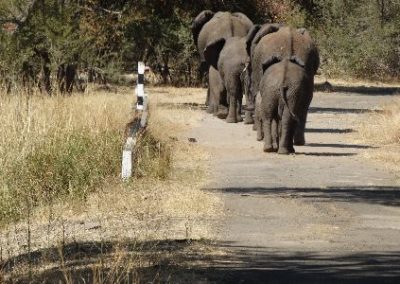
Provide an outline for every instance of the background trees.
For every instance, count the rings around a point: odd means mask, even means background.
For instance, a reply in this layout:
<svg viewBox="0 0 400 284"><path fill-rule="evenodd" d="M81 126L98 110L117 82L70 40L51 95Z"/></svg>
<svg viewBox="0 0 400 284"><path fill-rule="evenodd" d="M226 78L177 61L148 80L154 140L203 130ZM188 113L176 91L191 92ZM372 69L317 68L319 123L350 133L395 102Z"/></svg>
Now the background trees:
<svg viewBox="0 0 400 284"><path fill-rule="evenodd" d="M398 78L400 70L400 2L395 0L363 0L357 1L335 0L241 0L207 0L195 1L173 0L135 1L121 0L114 1L94 0L5 0L0 3L0 74L3 88L11 88L17 85L36 86L50 94L56 85L57 71L62 64L73 65L83 70L96 67L110 76L123 72L131 72L135 67L135 61L144 60L157 71L164 75L164 80L169 82L168 71L172 73L172 84L196 85L197 55L190 32L190 25L193 18L203 9L241 11L245 13L256 22L272 21L277 22L286 22L296 26L303 26L311 30L320 46L322 58L322 73L331 76L339 76L343 75L376 79Z"/></svg>

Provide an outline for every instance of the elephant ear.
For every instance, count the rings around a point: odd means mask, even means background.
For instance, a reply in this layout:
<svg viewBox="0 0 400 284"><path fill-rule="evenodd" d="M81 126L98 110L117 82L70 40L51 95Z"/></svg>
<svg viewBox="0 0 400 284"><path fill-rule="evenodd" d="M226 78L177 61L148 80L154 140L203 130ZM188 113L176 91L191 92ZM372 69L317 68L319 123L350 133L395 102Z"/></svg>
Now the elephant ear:
<svg viewBox="0 0 400 284"><path fill-rule="evenodd" d="M215 13L209 10L204 10L195 18L192 24L192 33L195 45L197 48L198 42L198 37L203 26L209 21L213 18L214 14Z"/></svg>
<svg viewBox="0 0 400 284"><path fill-rule="evenodd" d="M281 61L282 61L282 60L281 56L275 55L271 56L273 57L267 58L263 63L262 65L263 75L267 69L271 66Z"/></svg>
<svg viewBox="0 0 400 284"><path fill-rule="evenodd" d="M259 24L255 25L254 25L248 33L246 37L246 50L248 55L251 56L251 49L253 40L256 35L261 28L261 25L257 25Z"/></svg>
<svg viewBox="0 0 400 284"><path fill-rule="evenodd" d="M319 68L320 64L320 60L318 48L312 38L308 30L304 28L300 28L296 30L296 31L303 36L309 38L310 45L309 47L310 51L310 55L308 56L312 59L308 60L310 68L314 75L316 74ZM304 65L303 68L305 65L304 63Z"/></svg>
<svg viewBox="0 0 400 284"><path fill-rule="evenodd" d="M218 70L218 62L220 54L225 44L226 40L225 41L224 37L213 42L208 45L207 46L204 51L204 56L207 62L208 63L216 69Z"/></svg>

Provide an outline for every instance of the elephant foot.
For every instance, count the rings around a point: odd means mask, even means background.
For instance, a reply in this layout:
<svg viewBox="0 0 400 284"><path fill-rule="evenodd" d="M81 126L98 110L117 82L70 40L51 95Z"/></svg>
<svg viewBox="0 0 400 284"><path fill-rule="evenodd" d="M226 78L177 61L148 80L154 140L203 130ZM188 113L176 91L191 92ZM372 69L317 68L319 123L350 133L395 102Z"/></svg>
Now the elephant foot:
<svg viewBox="0 0 400 284"><path fill-rule="evenodd" d="M237 117L233 116L229 116L226 118L226 122L229 123L237 123L238 122Z"/></svg>
<svg viewBox="0 0 400 284"><path fill-rule="evenodd" d="M214 106L210 105L208 105L206 111L206 112L211 114L214 113Z"/></svg>
<svg viewBox="0 0 400 284"><path fill-rule="evenodd" d="M274 143L272 144L274 149L278 149L279 147L278 148L278 143Z"/></svg>
<svg viewBox="0 0 400 284"><path fill-rule="evenodd" d="M253 131L257 131L258 129L258 127L256 123L254 123L252 129Z"/></svg>
<svg viewBox="0 0 400 284"><path fill-rule="evenodd" d="M236 117L237 122L243 122L243 117L242 119L241 115L237 115L237 119Z"/></svg>
<svg viewBox="0 0 400 284"><path fill-rule="evenodd" d="M257 139L256 137L257 141L262 141L264 138L262 134L257 134Z"/></svg>
<svg viewBox="0 0 400 284"><path fill-rule="evenodd" d="M263 150L264 152L269 153L276 152L276 148L275 148L271 145L264 145Z"/></svg>
<svg viewBox="0 0 400 284"><path fill-rule="evenodd" d="M251 113L252 112L246 111L245 114L244 124L254 124L254 120Z"/></svg>
<svg viewBox="0 0 400 284"><path fill-rule="evenodd" d="M294 154L295 152L294 148L280 147L279 146L278 153L279 154Z"/></svg>

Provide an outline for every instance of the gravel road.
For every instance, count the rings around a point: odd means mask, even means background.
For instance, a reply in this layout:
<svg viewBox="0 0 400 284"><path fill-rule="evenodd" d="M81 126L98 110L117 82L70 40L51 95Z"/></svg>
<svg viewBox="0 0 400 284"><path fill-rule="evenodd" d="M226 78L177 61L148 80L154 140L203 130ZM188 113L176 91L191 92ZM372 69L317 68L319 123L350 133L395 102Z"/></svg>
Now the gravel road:
<svg viewBox="0 0 400 284"><path fill-rule="evenodd" d="M205 113L200 125L189 132L187 137L192 137L211 154L212 181L205 190L218 195L224 201L226 217L222 223L216 245L229 251L228 255L214 260L208 278L217 282L236 283L350 283L400 283L400 200L399 179L363 157L362 153L372 147L355 143L353 138L356 124L361 120L364 113L378 109L381 104L393 99L391 90L342 88L339 92L315 93L309 115L306 133L307 146L295 147L297 154L286 156L262 153L262 143L255 140L256 135L247 124L229 124Z"/></svg>

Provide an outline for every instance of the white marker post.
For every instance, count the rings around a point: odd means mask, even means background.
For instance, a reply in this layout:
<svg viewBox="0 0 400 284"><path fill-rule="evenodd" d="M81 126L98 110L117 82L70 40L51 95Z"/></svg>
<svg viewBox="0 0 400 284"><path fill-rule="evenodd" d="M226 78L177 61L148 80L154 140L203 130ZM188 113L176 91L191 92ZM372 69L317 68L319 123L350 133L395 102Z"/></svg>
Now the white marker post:
<svg viewBox="0 0 400 284"><path fill-rule="evenodd" d="M132 137L128 137L123 150L122 161L122 171L121 176L124 181L125 181L131 177L132 173L132 168L133 163L132 154L132 148L133 150L135 143L136 145L136 139Z"/></svg>
<svg viewBox="0 0 400 284"><path fill-rule="evenodd" d="M139 112L141 116L139 123L132 123L130 126L128 137L126 142L124 146L122 157L122 167L121 176L124 181L128 180L132 176L134 159L133 155L133 151L135 147L137 141L136 136L140 128L145 128L147 121L148 112L147 111L147 106L148 102L147 97L144 92L144 78L145 66L144 62L138 62L138 75L136 91L137 99L136 108L135 112Z"/></svg>

